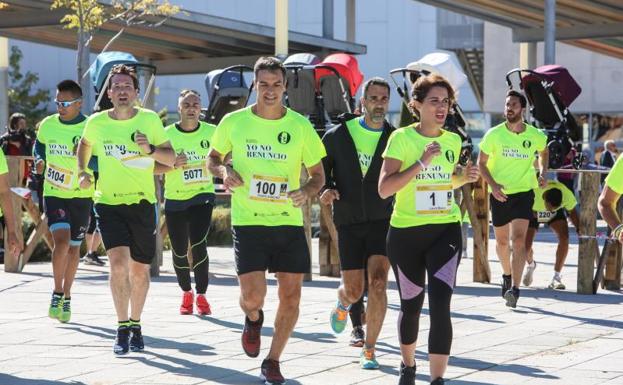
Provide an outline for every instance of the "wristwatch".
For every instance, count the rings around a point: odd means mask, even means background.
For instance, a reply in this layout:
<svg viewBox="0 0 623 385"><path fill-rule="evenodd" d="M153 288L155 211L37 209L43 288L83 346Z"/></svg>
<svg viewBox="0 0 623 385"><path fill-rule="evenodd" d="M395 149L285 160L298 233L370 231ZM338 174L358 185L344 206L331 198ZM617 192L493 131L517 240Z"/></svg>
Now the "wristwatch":
<svg viewBox="0 0 623 385"><path fill-rule="evenodd" d="M148 154L146 155L152 155L156 150L156 146L155 146L152 144L150 144L149 147L150 147L150 151L146 153Z"/></svg>

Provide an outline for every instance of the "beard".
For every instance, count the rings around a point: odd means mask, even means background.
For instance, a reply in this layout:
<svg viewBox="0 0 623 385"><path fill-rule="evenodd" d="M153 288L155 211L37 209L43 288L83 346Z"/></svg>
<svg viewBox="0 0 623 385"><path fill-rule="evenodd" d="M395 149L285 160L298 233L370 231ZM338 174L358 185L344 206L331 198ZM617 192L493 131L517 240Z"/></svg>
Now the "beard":
<svg viewBox="0 0 623 385"><path fill-rule="evenodd" d="M522 118L521 114L514 114L511 116L506 115L506 120L510 123L518 123Z"/></svg>

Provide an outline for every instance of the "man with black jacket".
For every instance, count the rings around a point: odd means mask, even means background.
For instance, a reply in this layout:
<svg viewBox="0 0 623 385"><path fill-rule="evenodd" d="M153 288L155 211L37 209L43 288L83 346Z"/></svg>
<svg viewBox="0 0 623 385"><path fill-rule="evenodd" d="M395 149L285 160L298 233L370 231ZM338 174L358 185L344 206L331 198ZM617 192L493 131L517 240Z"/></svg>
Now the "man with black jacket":
<svg viewBox="0 0 623 385"><path fill-rule="evenodd" d="M384 79L375 77L365 83L361 100L363 116L344 119L342 124L328 131L322 139L328 155L323 160L327 183L321 194L321 203L333 206L333 219L338 231L338 245L342 275L342 283L338 290L338 300L330 318L331 326L335 333L341 333L346 325L350 306L359 300L364 290L366 270L368 275L368 290L367 331L360 359L361 368L376 370L379 366L375 356L374 349L385 316L387 304L386 290L388 271L390 266L386 251L386 236L392 209L393 198L383 199L378 194L378 182L382 161L381 155L394 128L385 120L389 102L390 86Z"/></svg>

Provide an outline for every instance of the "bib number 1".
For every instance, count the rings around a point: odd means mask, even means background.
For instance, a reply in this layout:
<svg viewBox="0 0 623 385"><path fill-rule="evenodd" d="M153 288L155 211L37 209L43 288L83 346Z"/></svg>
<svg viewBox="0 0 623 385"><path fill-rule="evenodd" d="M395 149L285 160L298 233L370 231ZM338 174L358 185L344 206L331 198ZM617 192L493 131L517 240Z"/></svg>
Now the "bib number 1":
<svg viewBox="0 0 623 385"><path fill-rule="evenodd" d="M449 214L450 212L453 200L453 191L451 185L425 185L421 186L417 186L416 189L415 199L416 213L424 215L440 215Z"/></svg>

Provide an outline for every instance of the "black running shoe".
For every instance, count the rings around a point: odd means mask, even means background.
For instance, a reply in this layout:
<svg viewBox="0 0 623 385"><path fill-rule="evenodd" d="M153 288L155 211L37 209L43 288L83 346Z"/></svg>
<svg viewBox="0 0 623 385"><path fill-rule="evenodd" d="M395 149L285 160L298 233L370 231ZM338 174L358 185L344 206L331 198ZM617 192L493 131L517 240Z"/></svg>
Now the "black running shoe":
<svg viewBox="0 0 623 385"><path fill-rule="evenodd" d="M505 293L504 297L506 301L506 305L507 307L516 308L517 302L520 296L520 291L517 287L513 287Z"/></svg>
<svg viewBox="0 0 623 385"><path fill-rule="evenodd" d="M123 355L128 353L129 349L129 344L130 330L129 326L123 325L118 327L115 342L113 349L114 353L118 355Z"/></svg>
<svg viewBox="0 0 623 385"><path fill-rule="evenodd" d="M144 343L142 334L141 325L131 325L130 328L131 336L129 344L130 350L133 352L139 352L144 350Z"/></svg>
<svg viewBox="0 0 623 385"><path fill-rule="evenodd" d="M504 298L507 291L511 289L512 285L512 282L511 275L502 275L501 295Z"/></svg>
<svg viewBox="0 0 623 385"><path fill-rule="evenodd" d="M416 371L416 366L410 367L406 367L401 361L400 370L400 374L399 381L398 385L415 385Z"/></svg>
<svg viewBox="0 0 623 385"><path fill-rule="evenodd" d="M445 384L445 380L442 378L440 377L430 383L430 385L443 385Z"/></svg>
<svg viewBox="0 0 623 385"><path fill-rule="evenodd" d="M89 253L84 256L84 263L87 265L105 266L105 262L104 261L100 259L98 255L94 253Z"/></svg>

